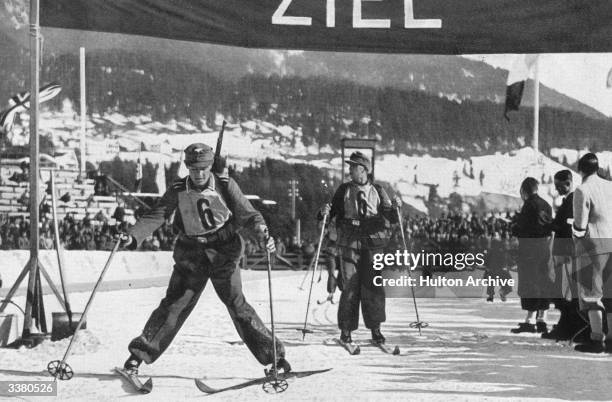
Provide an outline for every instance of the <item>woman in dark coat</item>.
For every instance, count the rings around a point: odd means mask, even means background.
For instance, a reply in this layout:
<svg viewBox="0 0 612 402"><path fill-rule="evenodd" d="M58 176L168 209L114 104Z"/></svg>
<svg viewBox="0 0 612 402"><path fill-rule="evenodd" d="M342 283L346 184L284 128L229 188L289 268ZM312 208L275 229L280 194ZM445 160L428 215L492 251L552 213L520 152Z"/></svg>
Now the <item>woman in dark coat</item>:
<svg viewBox="0 0 612 402"><path fill-rule="evenodd" d="M545 320L550 301L548 299L554 271L552 264L550 245L552 209L548 203L537 195L538 183L536 179L528 176L521 185L520 193L524 203L513 226L513 234L519 239L518 262L518 294L521 298L521 308L528 312L524 323L519 323L519 327L511 330L512 333L529 332L547 333L547 326Z"/></svg>

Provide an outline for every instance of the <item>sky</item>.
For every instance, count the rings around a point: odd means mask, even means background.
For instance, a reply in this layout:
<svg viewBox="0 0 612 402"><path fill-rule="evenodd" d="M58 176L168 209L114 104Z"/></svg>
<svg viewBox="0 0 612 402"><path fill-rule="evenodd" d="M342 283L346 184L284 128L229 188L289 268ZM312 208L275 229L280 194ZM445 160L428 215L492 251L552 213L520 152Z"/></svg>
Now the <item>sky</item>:
<svg viewBox="0 0 612 402"><path fill-rule="evenodd" d="M539 74L541 83L558 91L574 98L596 109L606 115L612 118L612 88L606 88L607 75L612 67L612 53L587 53L585 54L541 54L539 62ZM469 55L465 57L475 60L480 60L496 67L509 69L518 56L513 54L495 54L493 55Z"/></svg>

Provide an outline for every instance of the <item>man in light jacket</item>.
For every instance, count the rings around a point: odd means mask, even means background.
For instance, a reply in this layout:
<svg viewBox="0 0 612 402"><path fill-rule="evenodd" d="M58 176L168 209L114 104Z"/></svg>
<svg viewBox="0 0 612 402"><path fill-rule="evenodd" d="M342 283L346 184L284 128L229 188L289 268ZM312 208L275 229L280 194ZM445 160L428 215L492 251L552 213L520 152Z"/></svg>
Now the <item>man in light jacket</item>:
<svg viewBox="0 0 612 402"><path fill-rule="evenodd" d="M574 215L573 232L578 260L577 264L578 272L578 286L580 309L588 313L591 329L591 337L589 341L576 346L577 351L592 353L600 353L612 349L612 331L608 331L608 337L605 336L603 325L603 312L607 313L608 325L612 325L612 201L612 182L600 178L597 174L599 167L597 158L595 154L589 153L580 158L578 165L578 170L584 180L574 193L573 210Z"/></svg>

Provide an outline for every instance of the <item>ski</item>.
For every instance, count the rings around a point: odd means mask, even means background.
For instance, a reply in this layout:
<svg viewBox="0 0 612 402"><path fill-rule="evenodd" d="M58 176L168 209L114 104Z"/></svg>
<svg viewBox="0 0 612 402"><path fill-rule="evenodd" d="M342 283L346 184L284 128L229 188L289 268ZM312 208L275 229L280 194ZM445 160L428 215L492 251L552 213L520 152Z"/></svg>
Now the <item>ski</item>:
<svg viewBox="0 0 612 402"><path fill-rule="evenodd" d="M147 394L151 392L153 387L152 378L148 378L144 385L140 380L137 375L133 375L126 372L123 368L115 367L115 371L125 380L138 392L143 394Z"/></svg>
<svg viewBox="0 0 612 402"><path fill-rule="evenodd" d="M209 386L200 379L195 379L196 387L202 392L208 394L214 394L229 391L242 389L250 386L263 384L271 379L272 377L265 376L260 378L254 379L238 384L223 388L213 388ZM278 373L278 379L283 380L291 378L301 378L330 371L331 367L327 369L297 372L299 371L294 371L287 373Z"/></svg>
<svg viewBox="0 0 612 402"><path fill-rule="evenodd" d="M370 341L371 345L372 345L377 347L384 352L388 354L395 355L400 355L400 350L399 346L395 345L396 346L389 346L384 344L380 344L375 342L372 340Z"/></svg>
<svg viewBox="0 0 612 402"><path fill-rule="evenodd" d="M343 347L350 355L359 355L361 350L359 345L354 342L348 343L343 342L339 339L334 339L334 342L339 345Z"/></svg>

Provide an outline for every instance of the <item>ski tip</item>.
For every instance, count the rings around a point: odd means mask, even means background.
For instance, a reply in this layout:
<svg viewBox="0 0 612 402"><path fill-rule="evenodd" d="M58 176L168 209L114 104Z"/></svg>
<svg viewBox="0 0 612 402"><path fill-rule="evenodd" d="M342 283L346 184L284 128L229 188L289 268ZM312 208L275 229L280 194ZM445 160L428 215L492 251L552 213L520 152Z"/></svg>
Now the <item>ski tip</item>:
<svg viewBox="0 0 612 402"><path fill-rule="evenodd" d="M211 393L215 393L215 390L208 386L202 381L198 379L195 379L194 381L197 388L202 392L210 394Z"/></svg>
<svg viewBox="0 0 612 402"><path fill-rule="evenodd" d="M153 383L152 378L148 378L148 380L144 383L142 388L141 388L140 392L144 394L147 394L151 392L153 388Z"/></svg>

